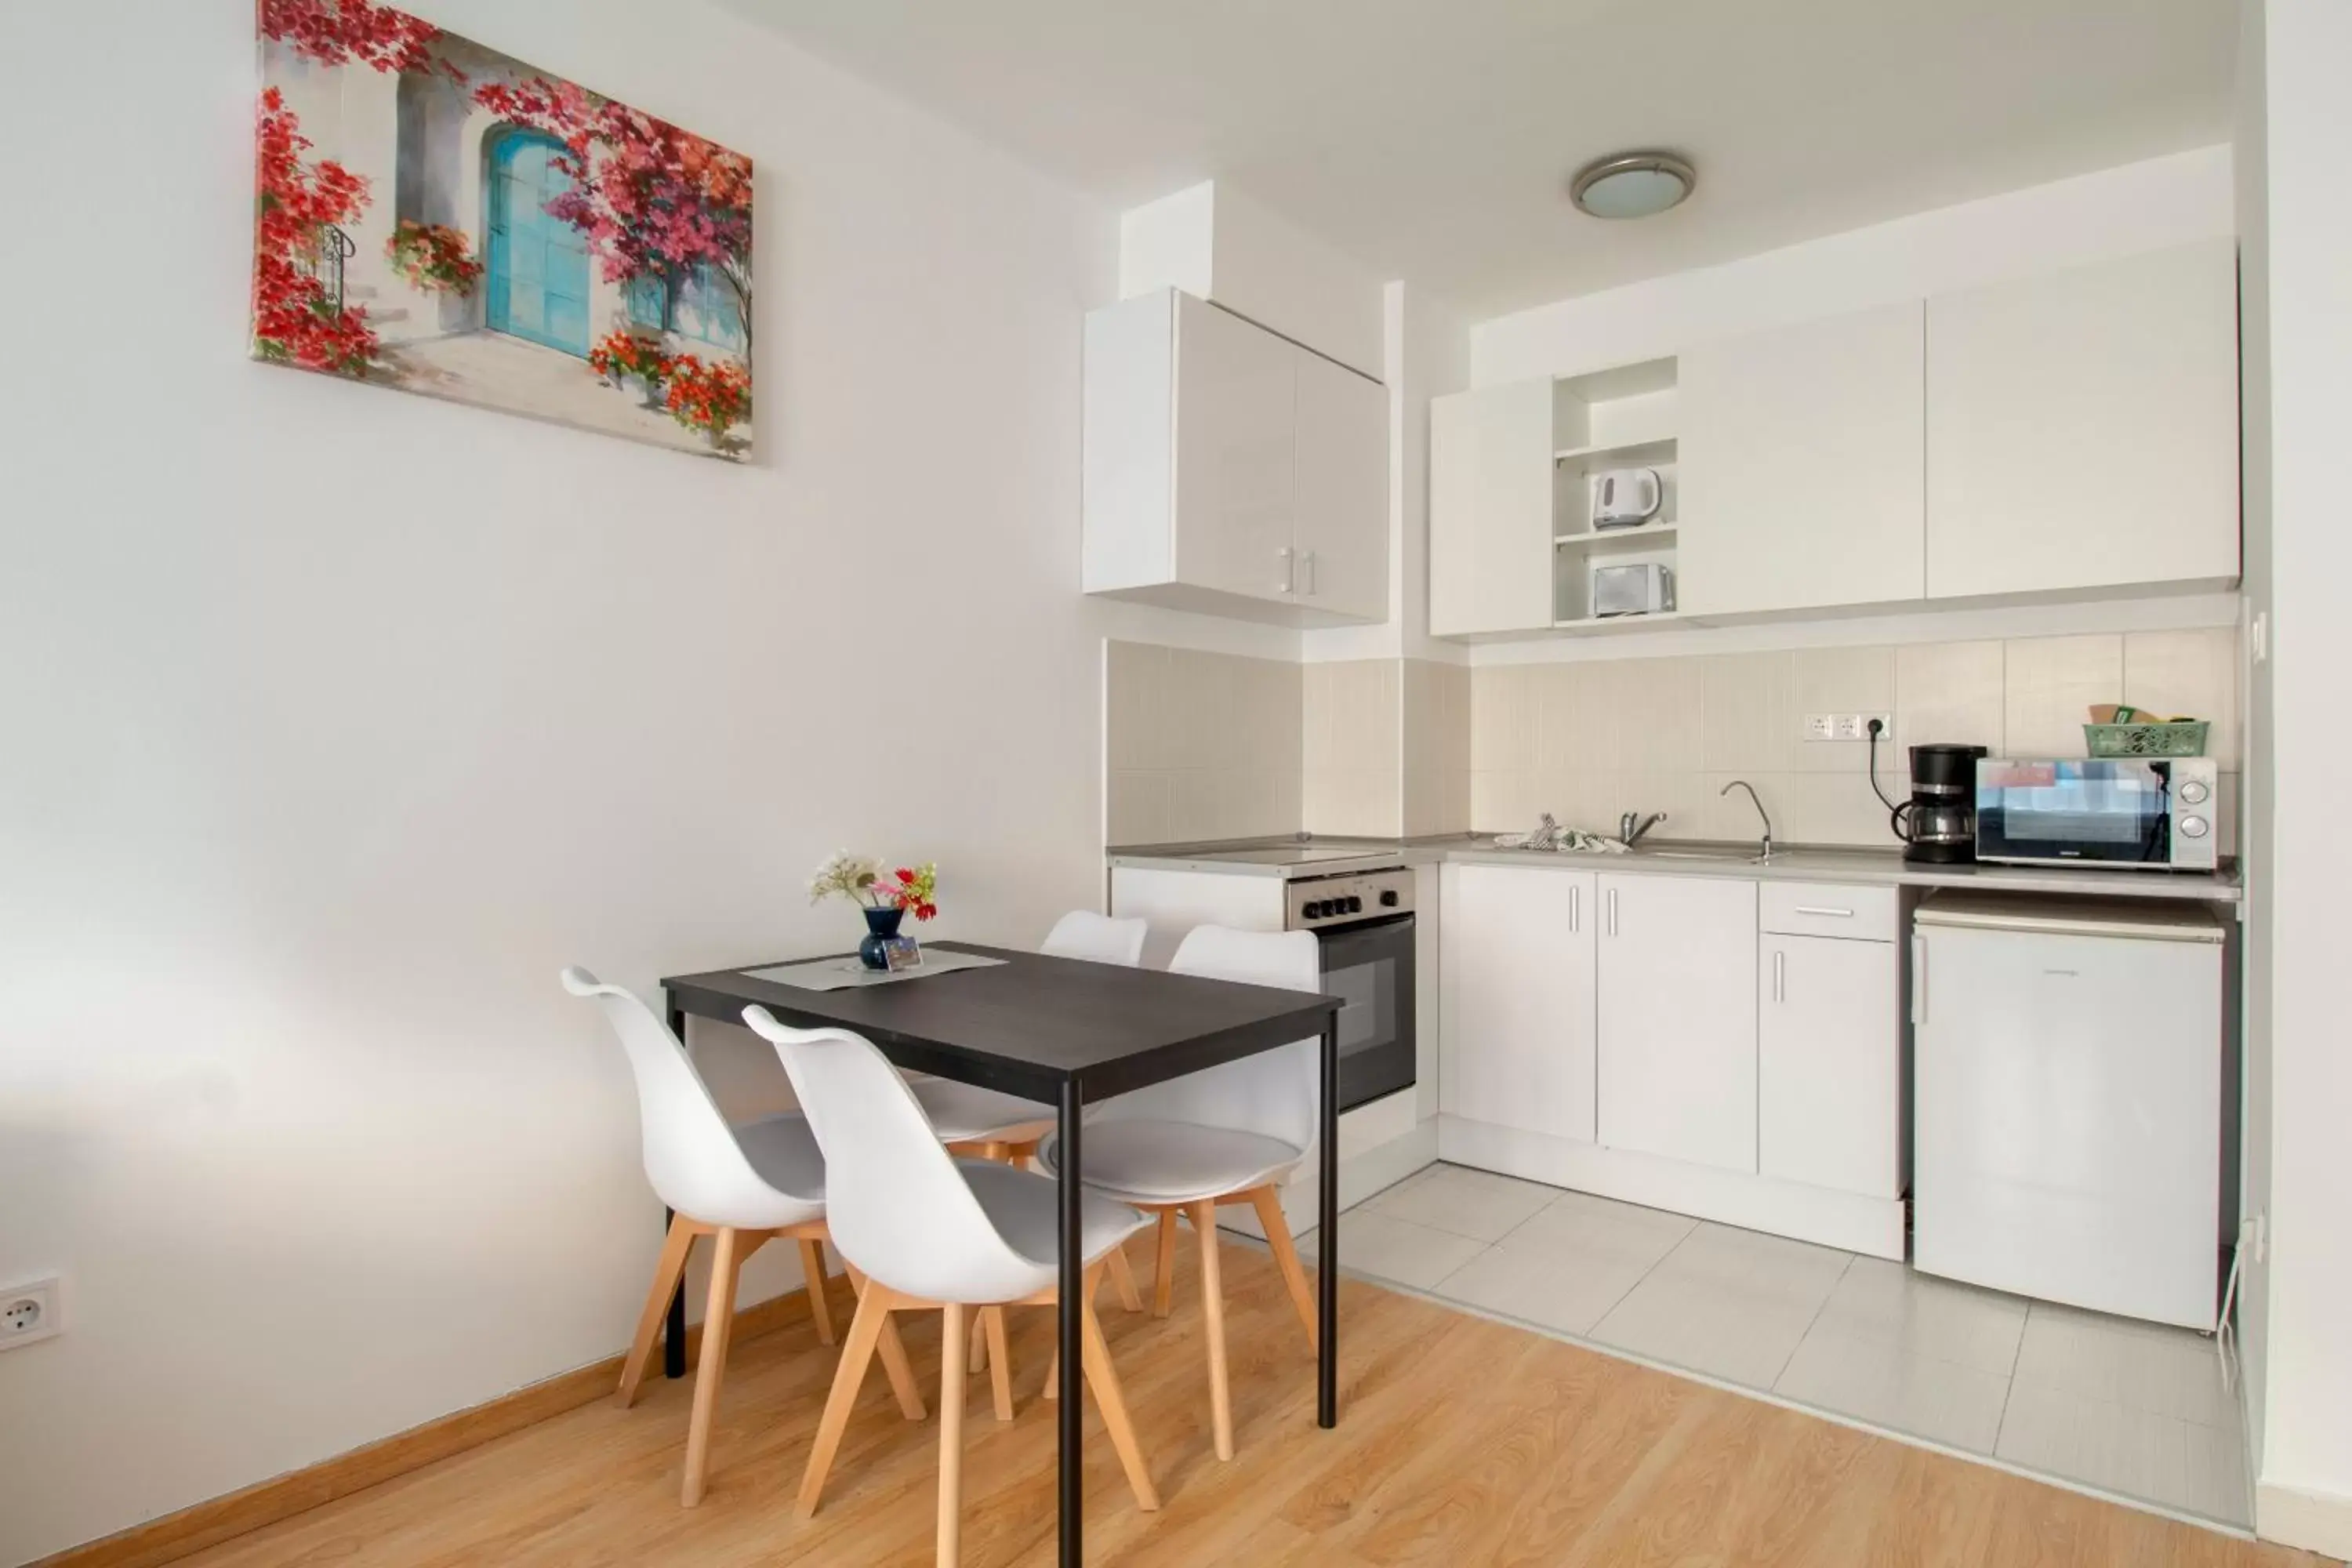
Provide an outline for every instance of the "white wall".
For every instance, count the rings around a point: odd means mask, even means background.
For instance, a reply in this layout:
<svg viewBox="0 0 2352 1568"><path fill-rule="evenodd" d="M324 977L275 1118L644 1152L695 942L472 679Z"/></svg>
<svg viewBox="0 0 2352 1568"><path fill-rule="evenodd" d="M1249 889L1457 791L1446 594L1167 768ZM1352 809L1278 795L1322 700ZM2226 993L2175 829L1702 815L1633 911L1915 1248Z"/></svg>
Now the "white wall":
<svg viewBox="0 0 2352 1568"><path fill-rule="evenodd" d="M2251 402L2247 433L2253 607L2270 616L2271 662L2253 682L2253 721L2269 789L2257 796L2252 883L2270 1005L2254 1010L2256 1062L2268 1068L2270 1129L2266 1372L2256 1525L2263 1533L2338 1555L2352 1555L2352 1167L2345 1158L2344 1130L2352 1121L2352 1068L2341 977L2352 845L2341 829L2345 777L2352 771L2352 736L2328 716L2352 660L2352 625L2343 613L2352 484L2343 460L2343 434L2352 419L2352 208L2345 204L2344 148L2352 145L2352 104L2344 94L2343 64L2352 58L2352 10L2337 0L2267 0L2249 24L2259 60L2261 157L2250 183L2249 205L2267 216L2263 237L2243 258L2256 277L2258 352L2248 360L2250 376L2267 369L2267 394Z"/></svg>
<svg viewBox="0 0 2352 1568"><path fill-rule="evenodd" d="M855 923L845 908L808 909L802 879L837 845L941 862L944 934L1021 941L1100 895L1099 646L1108 630L1162 625L1078 595L1079 321L1112 292L1114 216L716 10L614 0L416 0L433 19L752 153L760 174L761 462L747 469L245 360L256 52L249 0L133 0L109 12L103 94L120 112L91 113L90 18L70 5L0 8L0 58L20 64L0 110L20 219L0 226L16 370L0 381L0 1282L58 1268L68 1279L68 1333L0 1357L0 1563L16 1563L307 1463L619 1350L650 1274L660 1213L640 1173L628 1075L594 1016L555 987L566 961L644 988L666 973L839 947ZM775 1066L737 1047L729 1078L747 1099L774 1094Z"/></svg>
<svg viewBox="0 0 2352 1568"><path fill-rule="evenodd" d="M2234 233L2231 148L2221 144L1917 215L1741 259L1567 300L1480 323L1472 331L1473 384L1484 386L1533 376L1568 374L1673 353L1687 344L1922 297L1927 294Z"/></svg>

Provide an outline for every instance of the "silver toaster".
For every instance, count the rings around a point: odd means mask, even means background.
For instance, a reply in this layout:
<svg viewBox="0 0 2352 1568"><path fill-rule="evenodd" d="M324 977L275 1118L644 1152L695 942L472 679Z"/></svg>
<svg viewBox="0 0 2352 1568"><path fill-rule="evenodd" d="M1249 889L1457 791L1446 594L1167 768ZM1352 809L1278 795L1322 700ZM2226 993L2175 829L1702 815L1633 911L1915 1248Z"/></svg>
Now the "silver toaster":
<svg viewBox="0 0 2352 1568"><path fill-rule="evenodd" d="M1600 617L1661 613L1675 608L1674 574L1670 568L1658 563L1625 564L1594 564L1591 571L1591 615Z"/></svg>

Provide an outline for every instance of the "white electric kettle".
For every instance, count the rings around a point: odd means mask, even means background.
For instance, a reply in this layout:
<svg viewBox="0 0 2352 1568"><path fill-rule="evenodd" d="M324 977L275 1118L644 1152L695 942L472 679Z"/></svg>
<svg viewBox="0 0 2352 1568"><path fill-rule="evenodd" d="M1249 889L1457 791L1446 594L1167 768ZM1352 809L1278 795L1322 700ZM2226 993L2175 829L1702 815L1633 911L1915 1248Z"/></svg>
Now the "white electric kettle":
<svg viewBox="0 0 2352 1568"><path fill-rule="evenodd" d="M1658 516L1663 505L1663 484L1657 469L1645 468L1606 470L1591 479L1592 524L1598 530L1637 526Z"/></svg>

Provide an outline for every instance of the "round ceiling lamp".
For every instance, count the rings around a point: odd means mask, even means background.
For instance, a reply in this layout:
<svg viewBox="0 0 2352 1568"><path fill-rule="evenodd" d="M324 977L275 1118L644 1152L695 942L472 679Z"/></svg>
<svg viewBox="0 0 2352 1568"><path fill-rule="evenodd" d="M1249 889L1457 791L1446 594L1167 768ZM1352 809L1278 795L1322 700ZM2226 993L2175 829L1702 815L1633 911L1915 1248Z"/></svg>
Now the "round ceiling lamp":
<svg viewBox="0 0 2352 1568"><path fill-rule="evenodd" d="M1682 203L1696 187L1696 172L1688 162L1664 153L1637 153L1612 155L1588 165L1572 179L1570 194L1574 205L1589 215L1604 219L1629 219L1656 216Z"/></svg>

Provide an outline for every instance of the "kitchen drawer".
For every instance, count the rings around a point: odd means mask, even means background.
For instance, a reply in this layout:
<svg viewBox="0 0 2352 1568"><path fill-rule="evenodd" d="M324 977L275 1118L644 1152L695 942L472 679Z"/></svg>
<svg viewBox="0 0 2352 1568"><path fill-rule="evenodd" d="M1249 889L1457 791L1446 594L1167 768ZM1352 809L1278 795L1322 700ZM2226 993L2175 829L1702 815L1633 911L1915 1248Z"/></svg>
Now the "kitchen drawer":
<svg viewBox="0 0 2352 1568"><path fill-rule="evenodd" d="M1763 932L1786 935L1816 936L1888 942L1896 941L1898 927L1898 890L1892 887L1854 886L1765 880L1760 886L1759 925Z"/></svg>

